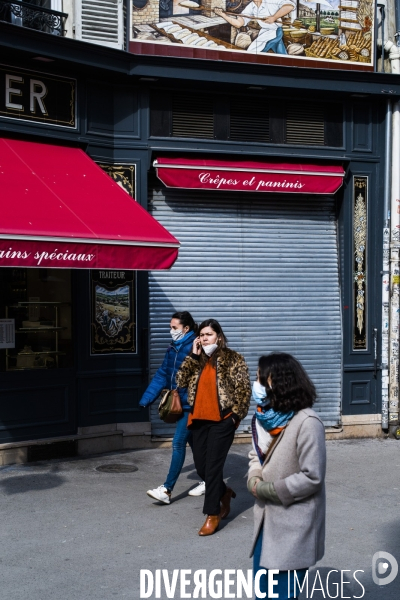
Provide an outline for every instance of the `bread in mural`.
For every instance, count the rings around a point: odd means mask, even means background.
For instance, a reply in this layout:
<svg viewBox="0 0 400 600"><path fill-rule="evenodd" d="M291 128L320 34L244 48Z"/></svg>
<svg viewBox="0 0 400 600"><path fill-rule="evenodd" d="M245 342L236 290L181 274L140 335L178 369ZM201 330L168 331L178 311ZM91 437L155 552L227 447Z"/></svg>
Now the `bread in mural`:
<svg viewBox="0 0 400 600"><path fill-rule="evenodd" d="M292 43L288 45L287 50L288 54L294 56L301 56L305 55L305 52L304 47L302 44Z"/></svg>
<svg viewBox="0 0 400 600"><path fill-rule="evenodd" d="M250 45L252 41L251 37L249 34L241 32L237 36L235 40L235 45L243 49L247 49Z"/></svg>
<svg viewBox="0 0 400 600"><path fill-rule="evenodd" d="M348 36L345 44L340 45L339 38L333 38L321 36L313 42L310 47L305 50L306 56L311 57L333 59L356 62L369 62L371 53L371 36L358 32Z"/></svg>

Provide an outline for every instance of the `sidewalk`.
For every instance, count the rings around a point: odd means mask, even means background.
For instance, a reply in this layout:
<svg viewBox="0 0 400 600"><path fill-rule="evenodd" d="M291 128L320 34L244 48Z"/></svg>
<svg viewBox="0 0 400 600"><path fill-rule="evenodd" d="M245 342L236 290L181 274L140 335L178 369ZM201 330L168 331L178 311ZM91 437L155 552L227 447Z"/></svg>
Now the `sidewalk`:
<svg viewBox="0 0 400 600"><path fill-rule="evenodd" d="M237 494L231 514L216 535L202 539L196 534L203 522L202 507L203 498L189 497L186 492L198 481L192 462L190 449L170 506L159 505L146 496L146 490L163 483L169 465L170 451L165 449L122 452L89 458L0 467L1 521L1 549L0 566L1 598L5 600L111 600L115 598L139 600L139 569L193 569L241 569L245 571L253 566L248 556L253 527L252 514L253 502L245 487L248 445L233 445L228 458L225 474ZM348 570L343 579L353 581L353 585L344 585L343 597L361 596L362 589L352 578L352 572L360 568L366 572L357 575L366 590L364 597L368 600L397 600L400 595L400 576L386 587L372 583L371 562L374 553L382 550L392 553L400 563L400 443L395 440L328 441L327 510L326 554L318 567L326 596L326 574L330 569ZM98 466L112 464L136 465L138 471L126 473L109 473L96 471ZM311 595L316 569L310 573L309 597L318 599L325 597L320 590ZM329 592L332 598L337 593L333 583L340 580L332 574ZM174 598L181 598L178 590Z"/></svg>

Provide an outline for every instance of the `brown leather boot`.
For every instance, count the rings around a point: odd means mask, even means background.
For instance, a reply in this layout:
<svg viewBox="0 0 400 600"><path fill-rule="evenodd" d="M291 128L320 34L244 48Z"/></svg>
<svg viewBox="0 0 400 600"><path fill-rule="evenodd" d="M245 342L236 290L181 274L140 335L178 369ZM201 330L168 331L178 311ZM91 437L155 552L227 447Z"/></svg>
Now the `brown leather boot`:
<svg viewBox="0 0 400 600"><path fill-rule="evenodd" d="M202 536L206 536L214 534L217 530L221 519L220 515L208 515L205 522L200 530L199 529L198 535Z"/></svg>
<svg viewBox="0 0 400 600"><path fill-rule="evenodd" d="M221 510L220 515L221 519L225 518L229 515L230 511L230 506L231 498L235 498L236 494L231 488L227 487L225 494L222 497L220 501L221 503Z"/></svg>

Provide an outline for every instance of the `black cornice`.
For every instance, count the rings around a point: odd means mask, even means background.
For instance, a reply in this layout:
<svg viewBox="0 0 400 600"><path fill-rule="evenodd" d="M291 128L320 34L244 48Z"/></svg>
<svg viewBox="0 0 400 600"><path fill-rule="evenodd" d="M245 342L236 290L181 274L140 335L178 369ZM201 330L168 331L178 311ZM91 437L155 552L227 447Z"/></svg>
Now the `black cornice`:
<svg viewBox="0 0 400 600"><path fill-rule="evenodd" d="M102 46L43 33L13 25L0 22L0 63L22 66L28 69L50 72L59 72L60 66L71 75L90 75L94 77L106 77L109 82L117 80L126 83L144 77L158 78L158 82L179 83L190 81L215 85L240 87L257 86L272 88L290 89L294 94L301 90L349 94L364 94L385 97L400 97L400 76L392 74L307 68L301 68L193 59L138 55ZM54 59L55 62L47 63L32 60L36 55Z"/></svg>

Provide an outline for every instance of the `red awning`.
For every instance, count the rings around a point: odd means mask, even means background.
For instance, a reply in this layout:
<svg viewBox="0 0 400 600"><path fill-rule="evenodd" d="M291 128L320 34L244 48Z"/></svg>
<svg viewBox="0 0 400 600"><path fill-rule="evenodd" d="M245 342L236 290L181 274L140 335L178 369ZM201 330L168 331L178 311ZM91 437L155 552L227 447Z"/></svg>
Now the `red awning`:
<svg viewBox="0 0 400 600"><path fill-rule="evenodd" d="M168 187L174 187L188 189L206 189L230 191L268 192L312 194L334 194L341 186L345 172L341 166L330 165L300 164L292 162L277 163L271 162L209 160L186 158L170 158L162 157L154 161L158 178Z"/></svg>
<svg viewBox="0 0 400 600"><path fill-rule="evenodd" d="M168 269L172 266L178 255L179 242L135 201L81 150L32 142L0 139L0 198L1 206L0 229L0 266L14 266L35 267L144 270Z"/></svg>

